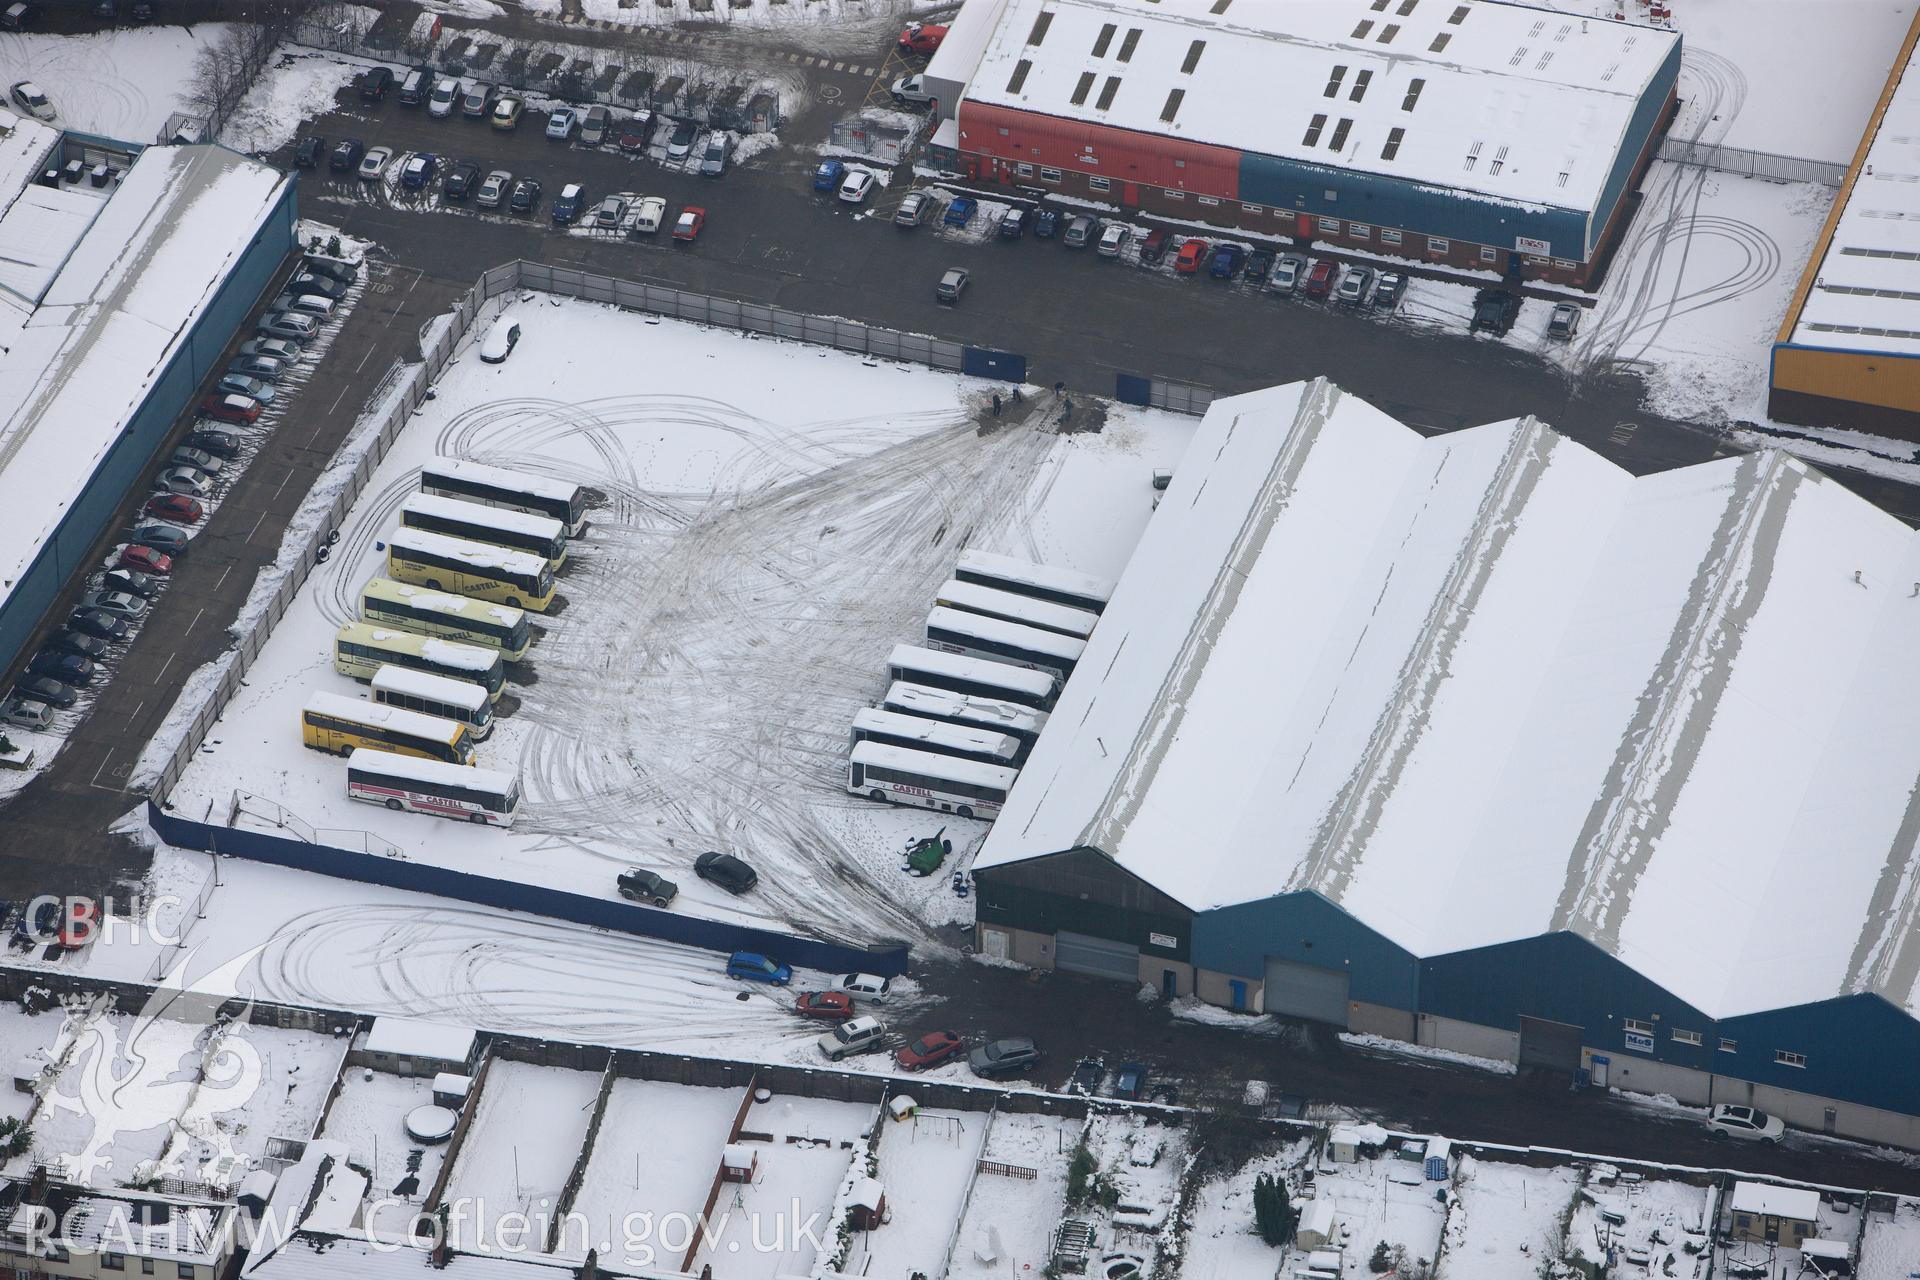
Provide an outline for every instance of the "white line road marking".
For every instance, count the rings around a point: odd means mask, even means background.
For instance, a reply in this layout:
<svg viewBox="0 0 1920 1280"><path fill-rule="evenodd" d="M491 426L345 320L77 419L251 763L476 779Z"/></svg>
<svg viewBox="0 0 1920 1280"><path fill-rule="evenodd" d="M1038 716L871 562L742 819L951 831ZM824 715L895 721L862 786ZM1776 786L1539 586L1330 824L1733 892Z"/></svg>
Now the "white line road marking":
<svg viewBox="0 0 1920 1280"><path fill-rule="evenodd" d="M174 659L178 655L170 653L166 661L154 678L155 687L159 687L162 678Z"/></svg>
<svg viewBox="0 0 1920 1280"><path fill-rule="evenodd" d="M223 570L222 573L215 583L214 590L217 591L230 573L233 566L230 562Z"/></svg>
<svg viewBox="0 0 1920 1280"><path fill-rule="evenodd" d="M186 629L187 634L191 632L197 624L204 612L204 606L195 612L196 613Z"/></svg>

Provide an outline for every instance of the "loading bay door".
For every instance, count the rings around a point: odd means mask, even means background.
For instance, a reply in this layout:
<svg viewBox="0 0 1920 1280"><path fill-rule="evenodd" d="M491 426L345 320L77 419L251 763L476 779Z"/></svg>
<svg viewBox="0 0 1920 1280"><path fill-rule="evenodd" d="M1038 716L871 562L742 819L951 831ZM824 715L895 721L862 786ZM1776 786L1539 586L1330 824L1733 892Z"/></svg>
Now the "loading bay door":
<svg viewBox="0 0 1920 1280"><path fill-rule="evenodd" d="M1349 975L1347 971L1312 966L1270 957L1266 959L1262 1011L1328 1023L1344 1029L1348 1024Z"/></svg>
<svg viewBox="0 0 1920 1280"><path fill-rule="evenodd" d="M1521 1016L1518 1065L1521 1069L1538 1068L1574 1074L1580 1069L1583 1028L1574 1025Z"/></svg>
<svg viewBox="0 0 1920 1280"><path fill-rule="evenodd" d="M1060 930L1055 936L1055 963L1057 968L1067 971L1137 983L1139 979L1139 948L1135 945Z"/></svg>

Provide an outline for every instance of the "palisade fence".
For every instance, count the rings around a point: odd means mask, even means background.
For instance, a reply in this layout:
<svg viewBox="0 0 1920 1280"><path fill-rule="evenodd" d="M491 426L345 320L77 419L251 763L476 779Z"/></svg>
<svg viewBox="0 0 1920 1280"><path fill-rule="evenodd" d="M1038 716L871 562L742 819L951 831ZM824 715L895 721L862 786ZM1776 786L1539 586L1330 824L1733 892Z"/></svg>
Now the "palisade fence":
<svg viewBox="0 0 1920 1280"><path fill-rule="evenodd" d="M1784 181L1810 182L1836 188L1843 185L1850 165L1845 161L1823 161L1739 148L1694 142L1668 137L1661 141L1657 154L1659 159L1681 164L1735 174Z"/></svg>

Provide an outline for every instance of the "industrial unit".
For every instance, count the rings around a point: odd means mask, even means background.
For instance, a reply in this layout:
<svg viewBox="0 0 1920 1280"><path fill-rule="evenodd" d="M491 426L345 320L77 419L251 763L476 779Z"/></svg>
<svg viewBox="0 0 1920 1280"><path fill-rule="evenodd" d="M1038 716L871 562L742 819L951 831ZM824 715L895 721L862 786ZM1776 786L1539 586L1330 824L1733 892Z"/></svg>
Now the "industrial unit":
<svg viewBox="0 0 1920 1280"><path fill-rule="evenodd" d="M9 534L0 544L0 669L12 664L71 576L84 566L108 523L295 244L295 180L227 149L209 145L138 146L72 134L0 110L0 506Z"/></svg>
<svg viewBox="0 0 1920 1280"><path fill-rule="evenodd" d="M1920 1074L1887 1067L1920 1057L1920 667L1920 541L1899 521L1787 454L1753 453L1637 478L1530 417L1428 438L1321 381L1214 401L975 864L978 948L987 955L1121 980L1250 1012L1275 1012L1695 1102L1752 1102L1800 1126L1920 1147Z"/></svg>
<svg viewBox="0 0 1920 1280"><path fill-rule="evenodd" d="M1920 228L1920 190L1914 182L1915 165L1920 163L1920 75L1912 71L1920 34L1920 14L1916 14L1776 337L1770 367L1769 416L1784 422L1848 427L1920 441Z"/></svg>
<svg viewBox="0 0 1920 1280"><path fill-rule="evenodd" d="M1675 109L1682 41L1670 31L1483 0L1345 0L1309 5L1203 0L969 0L925 76L940 122L933 152L975 180L1091 201L1175 221L1523 278L1586 284L1625 225L1629 197Z"/></svg>

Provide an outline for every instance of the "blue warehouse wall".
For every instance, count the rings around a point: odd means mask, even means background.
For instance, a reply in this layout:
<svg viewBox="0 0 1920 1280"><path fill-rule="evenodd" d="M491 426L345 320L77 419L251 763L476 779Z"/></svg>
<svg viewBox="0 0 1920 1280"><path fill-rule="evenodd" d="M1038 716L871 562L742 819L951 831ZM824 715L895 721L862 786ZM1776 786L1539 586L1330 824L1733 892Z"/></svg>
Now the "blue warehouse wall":
<svg viewBox="0 0 1920 1280"><path fill-rule="evenodd" d="M1413 955L1378 934L1315 892L1296 892L1196 913L1193 924L1192 961L1199 968L1260 981L1267 957L1350 971L1350 999L1411 1011L1418 1007L1418 962Z"/></svg>
<svg viewBox="0 0 1920 1280"><path fill-rule="evenodd" d="M1333 169L1250 152L1241 156L1238 199L1242 201L1324 216L1511 249L1519 236L1551 242L1553 256L1574 261L1586 260L1588 210L1548 208L1503 203L1441 188L1363 173Z"/></svg>
<svg viewBox="0 0 1920 1280"><path fill-rule="evenodd" d="M89 553L129 491L138 484L175 423L294 247L297 212L296 182L288 179L278 204L198 321L154 383L146 397L0 611L0 665L12 664L73 573L90 566Z"/></svg>
<svg viewBox="0 0 1920 1280"><path fill-rule="evenodd" d="M1592 252L1625 194L1638 158L1659 126L1669 98L1675 90L1681 63L1683 40L1676 38L1667 58L1644 90L1629 123L1586 230L1586 256Z"/></svg>
<svg viewBox="0 0 1920 1280"><path fill-rule="evenodd" d="M1725 1019L1717 1025L1716 1036L1735 1042L1735 1051L1713 1053L1719 1073L1762 1084L1910 1114L1920 1114L1920 1074L1911 1065L1920 1061L1920 1021L1875 993L1856 995ZM1805 1067L1788 1066L1775 1061L1778 1050L1805 1055Z"/></svg>

